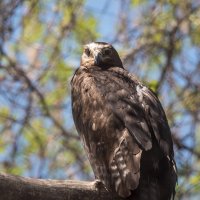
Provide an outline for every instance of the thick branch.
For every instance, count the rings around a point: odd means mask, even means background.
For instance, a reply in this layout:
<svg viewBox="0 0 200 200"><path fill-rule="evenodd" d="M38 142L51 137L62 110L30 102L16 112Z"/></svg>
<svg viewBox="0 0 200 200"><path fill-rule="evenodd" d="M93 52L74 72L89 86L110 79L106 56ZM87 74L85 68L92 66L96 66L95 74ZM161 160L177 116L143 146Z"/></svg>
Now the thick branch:
<svg viewBox="0 0 200 200"><path fill-rule="evenodd" d="M73 181L69 180L45 180L39 179L27 178L1 173L0 176L0 199L3 200L61 200L84 200L88 199L93 200L104 200L102 199L110 200L114 199L117 200L121 200L108 192L100 182Z"/></svg>

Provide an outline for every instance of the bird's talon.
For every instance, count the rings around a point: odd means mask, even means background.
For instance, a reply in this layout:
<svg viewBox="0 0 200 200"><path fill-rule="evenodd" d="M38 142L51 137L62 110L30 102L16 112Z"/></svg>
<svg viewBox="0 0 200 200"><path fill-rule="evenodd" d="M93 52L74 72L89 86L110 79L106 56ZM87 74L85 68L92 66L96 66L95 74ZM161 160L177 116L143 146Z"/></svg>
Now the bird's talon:
<svg viewBox="0 0 200 200"><path fill-rule="evenodd" d="M94 185L97 190L99 190L101 188L105 188L107 190L105 186L104 185L100 180L96 179Z"/></svg>

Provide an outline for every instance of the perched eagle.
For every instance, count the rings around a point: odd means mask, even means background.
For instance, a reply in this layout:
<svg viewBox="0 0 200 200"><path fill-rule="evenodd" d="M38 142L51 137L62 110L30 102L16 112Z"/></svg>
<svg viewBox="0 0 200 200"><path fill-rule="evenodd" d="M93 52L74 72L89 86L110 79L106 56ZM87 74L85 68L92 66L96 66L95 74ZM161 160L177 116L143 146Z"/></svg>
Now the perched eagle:
<svg viewBox="0 0 200 200"><path fill-rule="evenodd" d="M85 45L81 61L81 65L76 71L71 81L72 89L72 110L76 128L82 140L96 178L103 182L106 188L122 197L137 200L169 200L174 197L177 178L174 157L173 146L170 129L163 109L156 95L147 87L138 80L136 76L125 70L118 54L111 44L100 42L95 42Z"/></svg>

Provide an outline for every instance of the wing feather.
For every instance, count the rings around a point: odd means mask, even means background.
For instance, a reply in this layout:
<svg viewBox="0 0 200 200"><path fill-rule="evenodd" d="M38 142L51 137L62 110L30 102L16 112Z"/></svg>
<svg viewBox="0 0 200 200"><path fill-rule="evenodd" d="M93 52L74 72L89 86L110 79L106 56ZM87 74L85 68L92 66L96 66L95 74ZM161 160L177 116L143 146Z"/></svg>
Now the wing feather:
<svg viewBox="0 0 200 200"><path fill-rule="evenodd" d="M145 150L148 150L152 148L152 136L155 137L159 145L166 155L173 155L173 146L172 142L170 129L163 109L159 100L155 94L148 88L138 81L136 77L124 70L119 68L112 68L113 76L109 78L118 85L118 89L114 95L108 95L107 98L109 104L116 116L120 118L141 147Z"/></svg>

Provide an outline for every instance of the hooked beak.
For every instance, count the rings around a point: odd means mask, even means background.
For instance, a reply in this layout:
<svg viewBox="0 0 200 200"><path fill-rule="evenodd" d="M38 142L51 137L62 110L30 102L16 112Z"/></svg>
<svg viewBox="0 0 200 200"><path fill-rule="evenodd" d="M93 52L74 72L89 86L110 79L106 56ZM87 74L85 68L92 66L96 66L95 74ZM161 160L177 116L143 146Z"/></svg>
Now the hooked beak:
<svg viewBox="0 0 200 200"><path fill-rule="evenodd" d="M94 53L94 58L96 66L97 65L99 65L101 61L101 52L96 50Z"/></svg>

